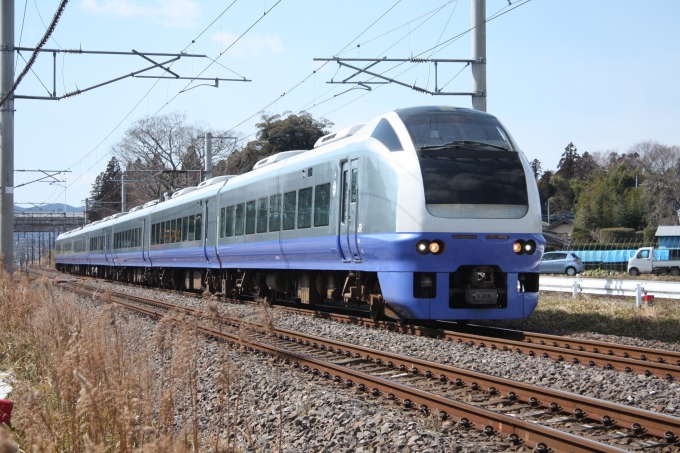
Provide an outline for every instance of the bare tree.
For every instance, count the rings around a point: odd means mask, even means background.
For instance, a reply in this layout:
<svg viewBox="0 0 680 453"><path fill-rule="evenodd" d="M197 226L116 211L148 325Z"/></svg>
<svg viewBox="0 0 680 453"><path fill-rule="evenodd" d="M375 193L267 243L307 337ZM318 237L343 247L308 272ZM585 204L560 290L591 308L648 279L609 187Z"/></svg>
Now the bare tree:
<svg viewBox="0 0 680 453"><path fill-rule="evenodd" d="M125 169L125 173L129 181L127 188L128 206L134 206L159 197L163 192L197 184L200 180L200 170L204 168L205 134L209 132L216 136L239 136L228 131L212 130L204 123L188 124L186 114L179 112L174 112L154 117L145 117L133 123L126 133L126 138L111 150L120 159ZM234 150L235 140L213 139L212 148L214 161L226 159Z"/></svg>

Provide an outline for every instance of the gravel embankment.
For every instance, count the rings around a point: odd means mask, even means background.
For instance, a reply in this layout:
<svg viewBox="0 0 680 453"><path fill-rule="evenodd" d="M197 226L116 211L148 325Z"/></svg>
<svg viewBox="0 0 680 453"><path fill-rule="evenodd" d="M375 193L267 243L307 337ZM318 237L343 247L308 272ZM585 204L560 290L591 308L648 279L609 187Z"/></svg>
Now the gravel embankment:
<svg viewBox="0 0 680 453"><path fill-rule="evenodd" d="M472 347L462 344L342 324L336 322L287 313L275 312L275 326L378 349L385 348L390 351L488 374L566 391L653 411L677 415L680 404L680 383L667 381L654 376L648 377L557 361L536 356L532 357L486 348ZM102 282L103 286L114 285L117 290L152 297L200 309L207 300L166 292L162 293L139 287L118 285ZM231 314L257 321L262 315L251 305L229 304ZM659 347L658 343L640 340L640 342L628 341L642 346ZM606 336L593 334L585 337L601 340L613 340Z"/></svg>
<svg viewBox="0 0 680 453"><path fill-rule="evenodd" d="M497 435L489 437L477 431L458 428L450 421L441 422L437 417L424 417L416 410L409 410L390 404L385 400L336 385L332 381L317 378L287 366L279 366L278 385L276 366L273 359L246 353L241 359L234 348L228 352L232 369L242 371L236 387L240 389L240 397L235 390L230 395L232 414L235 418L230 435L237 444L237 451L277 451L280 435L283 452L406 452L484 452L517 450ZM215 442L215 431L220 415L220 386L218 382L219 368L223 366L223 343L201 338L197 344L198 356L199 381L197 394L199 426L206 446ZM135 344L128 344L133 348L143 348L145 342L150 345L159 322L146 317L126 315L126 328L135 330L135 334L129 336ZM203 305L206 301L168 293L153 292L153 297L196 307ZM77 296L78 304L90 310L100 310L103 304L90 298ZM140 295L152 296L150 289L114 285L117 290ZM178 412L175 416L176 423L192 414ZM152 357L153 366L160 366L160 356ZM253 307L236 306L236 310L246 312ZM223 447L226 427L223 422L221 435ZM238 417L234 415L234 403L239 405ZM112 284L99 282L103 288ZM279 394L282 408L279 412ZM304 323L308 318L299 320Z"/></svg>

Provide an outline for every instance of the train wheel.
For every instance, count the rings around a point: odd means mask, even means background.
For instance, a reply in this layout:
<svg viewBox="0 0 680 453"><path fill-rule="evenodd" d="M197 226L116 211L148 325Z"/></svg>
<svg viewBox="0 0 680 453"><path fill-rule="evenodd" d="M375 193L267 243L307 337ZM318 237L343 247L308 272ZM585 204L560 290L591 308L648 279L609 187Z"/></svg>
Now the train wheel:
<svg viewBox="0 0 680 453"><path fill-rule="evenodd" d="M370 315L372 320L376 322L382 319L384 312L384 308L383 304L376 301L372 303L371 302L370 311Z"/></svg>

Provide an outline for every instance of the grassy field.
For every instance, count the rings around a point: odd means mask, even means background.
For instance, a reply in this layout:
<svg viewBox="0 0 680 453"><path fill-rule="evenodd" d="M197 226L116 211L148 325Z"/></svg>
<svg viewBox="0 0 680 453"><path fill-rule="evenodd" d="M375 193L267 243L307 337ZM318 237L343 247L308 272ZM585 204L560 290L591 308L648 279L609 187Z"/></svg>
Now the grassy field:
<svg viewBox="0 0 680 453"><path fill-rule="evenodd" d="M494 322L493 325L524 330L528 330L561 335L576 333L595 333L622 336L673 343L680 343L680 301L657 299L652 307L636 308L633 298L609 297L581 294L578 299L573 299L570 293L543 293L537 308L530 318L522 320L514 320Z"/></svg>

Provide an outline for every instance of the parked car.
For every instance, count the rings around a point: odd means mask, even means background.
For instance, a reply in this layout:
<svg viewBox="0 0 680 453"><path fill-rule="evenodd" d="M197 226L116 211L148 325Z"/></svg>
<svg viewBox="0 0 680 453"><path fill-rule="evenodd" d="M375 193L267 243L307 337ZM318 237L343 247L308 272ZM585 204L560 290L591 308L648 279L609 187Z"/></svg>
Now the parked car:
<svg viewBox="0 0 680 453"><path fill-rule="evenodd" d="M559 274L563 273L569 276L573 276L584 271L585 268L581 259L573 252L548 252L543 254L540 264L539 272L543 274Z"/></svg>

